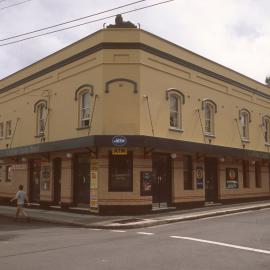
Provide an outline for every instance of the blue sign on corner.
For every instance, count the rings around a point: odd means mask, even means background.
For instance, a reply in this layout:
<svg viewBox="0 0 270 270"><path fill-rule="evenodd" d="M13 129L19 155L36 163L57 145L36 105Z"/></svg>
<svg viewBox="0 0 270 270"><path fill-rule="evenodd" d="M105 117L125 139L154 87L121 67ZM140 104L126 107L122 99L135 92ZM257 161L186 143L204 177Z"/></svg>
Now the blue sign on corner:
<svg viewBox="0 0 270 270"><path fill-rule="evenodd" d="M126 137L122 136L114 136L112 139L112 144L115 146L125 146L127 144L127 140Z"/></svg>

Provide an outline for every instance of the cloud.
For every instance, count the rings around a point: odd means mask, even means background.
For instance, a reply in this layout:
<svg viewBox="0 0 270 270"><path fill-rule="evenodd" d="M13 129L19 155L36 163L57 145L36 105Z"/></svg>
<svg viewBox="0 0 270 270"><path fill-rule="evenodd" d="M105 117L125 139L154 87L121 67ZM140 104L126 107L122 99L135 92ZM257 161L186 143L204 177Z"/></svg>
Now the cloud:
<svg viewBox="0 0 270 270"><path fill-rule="evenodd" d="M233 69L263 83L266 75L270 73L270 66L269 62L270 56L270 17L268 13L270 9L270 2L266 0L241 0L237 1L233 0L193 0L185 1L177 0L171 3L130 14L124 15L124 19L136 23L140 23L142 28L214 61ZM96 0L91 1L85 0L41 0L34 0L18 8L14 7L1 12L0 17L0 37L5 37L43 27L84 16L100 11L127 3L127 0L108 0L104 1ZM55 34L5 47L0 47L0 77L4 77L98 30L102 28L103 21ZM148 0L145 4L139 3L136 7L157 2L157 0ZM112 23L114 19L108 19L104 21L108 24ZM128 7L123 10L129 10L134 7ZM113 14L118 12L111 12L106 15Z"/></svg>

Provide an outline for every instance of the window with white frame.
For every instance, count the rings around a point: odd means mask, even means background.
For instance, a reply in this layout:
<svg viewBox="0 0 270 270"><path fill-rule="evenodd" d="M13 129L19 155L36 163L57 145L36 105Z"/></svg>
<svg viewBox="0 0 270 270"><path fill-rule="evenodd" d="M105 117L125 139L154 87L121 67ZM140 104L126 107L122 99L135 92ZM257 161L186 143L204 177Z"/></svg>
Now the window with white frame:
<svg viewBox="0 0 270 270"><path fill-rule="evenodd" d="M206 135L214 135L214 109L212 104L210 103L206 103L204 107L204 114L205 124L205 128L204 130Z"/></svg>
<svg viewBox="0 0 270 270"><path fill-rule="evenodd" d="M179 96L175 94L171 94L170 97L170 128L181 129L181 100L180 96Z"/></svg>
<svg viewBox="0 0 270 270"><path fill-rule="evenodd" d="M265 142L266 144L270 144L270 118L268 116L264 116L266 117L263 117L263 126L264 136Z"/></svg>
<svg viewBox="0 0 270 270"><path fill-rule="evenodd" d="M249 112L245 110L241 110L239 115L240 125L241 139L244 140L249 140L249 125L250 119Z"/></svg>
<svg viewBox="0 0 270 270"><path fill-rule="evenodd" d="M4 137L4 124L2 121L0 124L0 139Z"/></svg>
<svg viewBox="0 0 270 270"><path fill-rule="evenodd" d="M82 92L80 95L80 127L82 128L89 127L90 121L90 99L91 95L89 91L85 92Z"/></svg>
<svg viewBox="0 0 270 270"><path fill-rule="evenodd" d="M37 107L37 135L44 135L46 124L46 117L47 113L46 106L44 103L40 103Z"/></svg>
<svg viewBox="0 0 270 270"><path fill-rule="evenodd" d="M12 125L11 127L12 122L11 121L7 121L6 124L6 138L7 138L11 137L12 133L12 128L11 130Z"/></svg>

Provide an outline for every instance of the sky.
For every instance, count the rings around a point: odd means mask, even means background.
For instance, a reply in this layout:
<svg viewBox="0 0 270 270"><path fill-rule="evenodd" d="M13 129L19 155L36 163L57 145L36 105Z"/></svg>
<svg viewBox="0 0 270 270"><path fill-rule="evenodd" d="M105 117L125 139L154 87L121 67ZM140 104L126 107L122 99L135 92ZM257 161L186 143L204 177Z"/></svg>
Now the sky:
<svg viewBox="0 0 270 270"><path fill-rule="evenodd" d="M270 0L176 0L155 7L123 15L125 21L129 21L140 24L141 28L205 57L263 83L266 76L270 75ZM136 0L14 0L0 0L0 40L16 35L75 19L93 14L136 1ZM102 28L104 23L113 24L115 18L109 18L94 23L18 43L2 46L6 41L0 41L0 79L1 79L53 53ZM147 0L137 4L80 21L84 22L105 17L144 6L160 2L165 0ZM24 1L24 3L11 7L7 7ZM15 41L15 38L7 41Z"/></svg>

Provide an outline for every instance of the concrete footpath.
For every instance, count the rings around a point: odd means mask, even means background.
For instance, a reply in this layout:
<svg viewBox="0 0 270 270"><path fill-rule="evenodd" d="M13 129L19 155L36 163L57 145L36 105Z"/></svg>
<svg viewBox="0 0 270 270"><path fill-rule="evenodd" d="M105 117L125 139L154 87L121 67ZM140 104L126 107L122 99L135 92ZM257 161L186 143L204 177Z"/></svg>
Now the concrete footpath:
<svg viewBox="0 0 270 270"><path fill-rule="evenodd" d="M89 214L80 214L60 211L39 209L33 209L27 208L26 210L30 217L30 221L38 221L69 226L73 226L97 229L127 229L147 227L184 221L231 214L241 212L270 208L270 200L268 201L264 201L229 205L207 206L199 208L184 210L175 210L168 212L160 212L156 211L150 214L145 215L127 216L100 216ZM0 216L3 216L13 218L15 214L16 208L12 206L0 206Z"/></svg>

